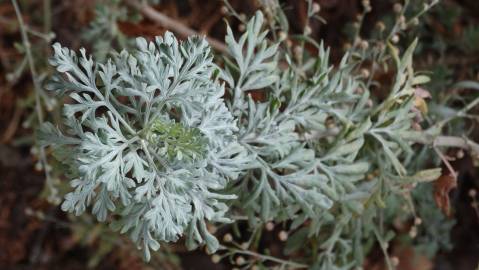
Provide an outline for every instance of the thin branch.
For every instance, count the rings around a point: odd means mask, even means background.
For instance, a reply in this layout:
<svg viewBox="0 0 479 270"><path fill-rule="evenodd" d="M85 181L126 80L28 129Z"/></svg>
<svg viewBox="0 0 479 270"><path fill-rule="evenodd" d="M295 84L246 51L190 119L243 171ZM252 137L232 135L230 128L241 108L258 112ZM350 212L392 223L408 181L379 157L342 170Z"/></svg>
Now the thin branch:
<svg viewBox="0 0 479 270"><path fill-rule="evenodd" d="M31 44L29 40L27 32L27 28L24 23L18 4L16 0L11 0L12 4L14 8L19 24L23 44L25 48L25 52L28 63L34 86L35 92L35 107L39 123L42 124L44 120L43 116L43 112L41 107L41 103L40 96L42 89L37 75L31 50ZM45 172L46 181L46 185L50 192L50 199L54 200L56 195L56 190L51 179L49 171L50 170L44 148L41 146L39 146L39 158L43 168Z"/></svg>
<svg viewBox="0 0 479 270"><path fill-rule="evenodd" d="M148 4L140 2L136 0L124 0L127 4L135 8L147 18L172 31L176 33L184 38L191 36L199 36L200 34L194 30L186 26L180 22L167 16L148 5ZM222 42L214 38L206 37L206 39L208 42L214 49L223 53L227 52L228 50L227 46Z"/></svg>
<svg viewBox="0 0 479 270"><path fill-rule="evenodd" d="M475 99L467 105L456 114L459 116L465 116L467 112L479 104L479 97Z"/></svg>
<svg viewBox="0 0 479 270"><path fill-rule="evenodd" d="M223 246L222 248L225 249L234 254L240 254L254 257L262 261L270 261L278 263L285 266L287 265L296 269L308 268L308 265L287 260L285 260L271 256L262 254L252 251Z"/></svg>
<svg viewBox="0 0 479 270"><path fill-rule="evenodd" d="M446 136L438 136L434 141L434 145L437 146L444 146L460 148L466 150L479 154L479 144L469 139L464 137Z"/></svg>
<svg viewBox="0 0 479 270"><path fill-rule="evenodd" d="M48 32L43 33L30 26L24 25L25 31L29 34L35 36L44 40L47 42L49 42L56 36L52 33ZM10 20L2 16L0 16L0 24L3 24L14 27L19 27L16 22Z"/></svg>
<svg viewBox="0 0 479 270"><path fill-rule="evenodd" d="M457 174L456 172L448 160L448 158L443 154L442 153L436 146L433 146L433 148L437 154L443 162L449 171L451 176L455 179L457 180Z"/></svg>
<svg viewBox="0 0 479 270"><path fill-rule="evenodd" d="M442 128L449 122L457 118L462 117L467 117L467 112L472 109L479 104L479 97L476 97L475 99L458 111L453 115L444 119L436 124L435 125L440 128Z"/></svg>

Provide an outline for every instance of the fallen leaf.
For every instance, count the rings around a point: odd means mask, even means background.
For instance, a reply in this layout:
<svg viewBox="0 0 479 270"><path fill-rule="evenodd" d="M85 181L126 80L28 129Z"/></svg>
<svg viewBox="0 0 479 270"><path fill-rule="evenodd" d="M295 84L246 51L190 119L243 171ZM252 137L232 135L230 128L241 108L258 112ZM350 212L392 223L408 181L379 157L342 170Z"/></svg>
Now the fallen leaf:
<svg viewBox="0 0 479 270"><path fill-rule="evenodd" d="M434 183L434 198L437 206L442 210L445 215L450 216L450 205L449 192L453 189L457 187L457 179L451 174L444 174L437 179Z"/></svg>

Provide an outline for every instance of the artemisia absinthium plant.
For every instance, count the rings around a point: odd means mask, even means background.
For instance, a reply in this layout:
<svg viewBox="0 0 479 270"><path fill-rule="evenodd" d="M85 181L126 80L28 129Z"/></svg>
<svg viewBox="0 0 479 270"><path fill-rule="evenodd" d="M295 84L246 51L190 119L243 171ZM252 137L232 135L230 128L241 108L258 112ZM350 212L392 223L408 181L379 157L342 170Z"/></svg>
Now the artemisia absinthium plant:
<svg viewBox="0 0 479 270"><path fill-rule="evenodd" d="M422 134L413 128L421 112L415 108L416 88L426 77L415 73L412 66L412 55L417 41L401 54L391 45L388 52L395 64L396 74L388 95L383 101L373 101L367 84L354 72L355 64L350 54L345 55L337 67L329 64L329 51L317 44L317 53L299 66L288 50L283 50L280 41L271 41L264 27L262 12L258 12L247 24L245 33L237 39L229 28L225 39L230 54L223 57L224 67L215 66L207 41L196 36L180 43L170 32L150 42L138 37L135 49L114 54L103 63L95 62L82 48L78 54L55 43L51 64L57 70L47 88L60 96L68 96L70 101L63 106L63 121L59 128L50 123L44 124L39 133L40 143L52 146L55 157L64 164L65 175L71 180L72 191L65 196L62 209L79 215L89 208L98 219L129 235L144 250L146 259L151 258L150 249L157 250L160 242L173 242L184 236L189 249L205 243L210 253L224 247L207 228L207 223L229 223L239 216L246 216L251 226L258 228L265 222L284 222L295 236L290 251L306 245L310 253L301 264L290 264L290 267L313 267L317 269L349 269L362 265L364 257L373 242L378 239L384 251L391 236L379 226L378 215L389 195L409 193L412 183L432 180L440 176L440 170L408 171L403 163L414 154L412 146ZM259 256L248 265L261 264L270 257ZM252 98L252 91L262 93L263 99Z"/></svg>

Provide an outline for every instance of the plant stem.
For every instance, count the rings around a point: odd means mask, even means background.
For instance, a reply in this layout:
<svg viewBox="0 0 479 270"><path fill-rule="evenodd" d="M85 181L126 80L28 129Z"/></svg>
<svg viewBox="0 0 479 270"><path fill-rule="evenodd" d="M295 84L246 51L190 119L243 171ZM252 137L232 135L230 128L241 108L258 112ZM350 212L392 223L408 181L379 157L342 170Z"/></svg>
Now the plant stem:
<svg viewBox="0 0 479 270"><path fill-rule="evenodd" d="M46 34L50 33L51 29L51 20L52 16L51 11L51 0L43 0L43 23L44 21L43 30L45 34Z"/></svg>
<svg viewBox="0 0 479 270"><path fill-rule="evenodd" d="M301 268L309 268L309 266L308 265L290 261L285 260L281 259L271 256L262 254L248 250L239 249L235 248L227 247L222 247L229 250L233 253L246 255L250 256L255 257L261 260L266 260L278 263L282 265L288 265L292 267L297 269Z"/></svg>
<svg viewBox="0 0 479 270"><path fill-rule="evenodd" d="M31 50L31 44L28 37L27 33L27 29L24 23L18 4L16 0L11 0L18 20L22 39L28 63L34 86L35 90L35 107L38 119L40 126L44 120L43 112L41 106L40 93L42 89L37 75ZM50 192L51 199L56 193L56 189L54 188L52 180L50 176L48 164L44 148L41 146L39 146L39 158L43 168L45 172L46 181L46 185Z"/></svg>

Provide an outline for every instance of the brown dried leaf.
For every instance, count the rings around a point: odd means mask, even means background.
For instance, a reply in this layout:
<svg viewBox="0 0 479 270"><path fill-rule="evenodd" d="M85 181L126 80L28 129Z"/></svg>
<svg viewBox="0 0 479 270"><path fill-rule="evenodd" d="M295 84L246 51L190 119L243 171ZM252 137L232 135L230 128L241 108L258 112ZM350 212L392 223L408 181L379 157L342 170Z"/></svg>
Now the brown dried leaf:
<svg viewBox="0 0 479 270"><path fill-rule="evenodd" d="M450 205L449 192L453 189L457 187L457 179L451 174L446 174L439 177L434 183L434 198L437 206L442 210L445 215L450 216Z"/></svg>
<svg viewBox="0 0 479 270"><path fill-rule="evenodd" d="M424 115L426 115L428 111L428 107L426 101L421 97L416 96L414 104L417 109Z"/></svg>

